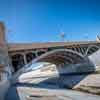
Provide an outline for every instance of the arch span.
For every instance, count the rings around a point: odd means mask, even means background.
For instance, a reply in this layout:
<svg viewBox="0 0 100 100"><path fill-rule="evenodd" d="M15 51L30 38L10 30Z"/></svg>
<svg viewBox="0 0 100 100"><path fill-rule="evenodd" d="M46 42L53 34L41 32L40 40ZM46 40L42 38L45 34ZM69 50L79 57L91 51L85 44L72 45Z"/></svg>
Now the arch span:
<svg viewBox="0 0 100 100"><path fill-rule="evenodd" d="M75 73L73 72L78 73L86 72L84 73L86 73L95 71L95 67L93 63L92 63L88 57L83 57L85 56L75 51L68 49L55 49L57 50L50 51L42 55L34 60L33 61L32 63L41 62L47 62L55 64L58 68L57 68L59 71L60 74L62 72L67 73L65 72L70 73ZM62 70L59 70L60 69Z"/></svg>
<svg viewBox="0 0 100 100"><path fill-rule="evenodd" d="M90 45L87 49L85 53L85 57L86 56L92 55L90 54L97 52L95 51L99 50L100 47L95 45Z"/></svg>
<svg viewBox="0 0 100 100"><path fill-rule="evenodd" d="M89 59L87 59L81 54L75 51L68 49L55 49L57 50L50 51L42 55L35 59L34 59L32 63L37 62L48 62L56 64L66 63L67 64L75 64L87 61Z"/></svg>

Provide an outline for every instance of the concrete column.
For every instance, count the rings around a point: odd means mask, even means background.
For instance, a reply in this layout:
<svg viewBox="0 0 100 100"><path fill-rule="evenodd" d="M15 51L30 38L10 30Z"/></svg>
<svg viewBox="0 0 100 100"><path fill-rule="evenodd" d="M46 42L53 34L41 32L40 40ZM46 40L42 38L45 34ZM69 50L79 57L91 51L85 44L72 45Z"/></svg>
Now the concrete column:
<svg viewBox="0 0 100 100"><path fill-rule="evenodd" d="M32 51L33 55L34 53L37 58L38 56L37 51Z"/></svg>
<svg viewBox="0 0 100 100"><path fill-rule="evenodd" d="M38 51L33 52L35 53L36 57L38 57Z"/></svg>
<svg viewBox="0 0 100 100"><path fill-rule="evenodd" d="M4 46L3 47L6 45L5 34L5 28L3 23L1 21L0 24L0 46Z"/></svg>
<svg viewBox="0 0 100 100"><path fill-rule="evenodd" d="M8 72L10 74L11 73L10 69L9 60L8 51L7 42L5 36L5 28L4 23L0 22L0 60L3 62L0 62L0 63L2 66L2 70ZM7 77L6 75L5 77Z"/></svg>
<svg viewBox="0 0 100 100"><path fill-rule="evenodd" d="M85 52L83 48L85 47L82 47L80 48L83 55L84 55L84 51Z"/></svg>
<svg viewBox="0 0 100 100"><path fill-rule="evenodd" d="M10 69L9 62L8 57L9 59L8 54L8 49L5 37L5 27L3 23L1 21L0 23L0 78L1 76L0 85L0 100L3 100L9 86L8 82L9 83L8 79L9 77L7 76L11 75L7 73L10 73Z"/></svg>
<svg viewBox="0 0 100 100"><path fill-rule="evenodd" d="M78 52L77 51L77 49L76 48L78 47L74 47L74 51Z"/></svg>
<svg viewBox="0 0 100 100"><path fill-rule="evenodd" d="M24 63L26 66L27 63L26 56L27 55L23 54Z"/></svg>

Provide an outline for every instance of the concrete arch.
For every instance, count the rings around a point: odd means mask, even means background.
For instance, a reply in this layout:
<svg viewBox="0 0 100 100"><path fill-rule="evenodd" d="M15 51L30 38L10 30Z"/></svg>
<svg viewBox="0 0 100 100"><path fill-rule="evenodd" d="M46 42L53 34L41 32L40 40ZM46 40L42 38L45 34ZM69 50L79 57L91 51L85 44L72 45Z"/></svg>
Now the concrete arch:
<svg viewBox="0 0 100 100"><path fill-rule="evenodd" d="M26 54L25 52L26 59L28 63L31 61L36 58L36 54L32 52L27 52Z"/></svg>
<svg viewBox="0 0 100 100"><path fill-rule="evenodd" d="M41 51L37 51L37 55L40 56L46 52L43 50L39 50Z"/></svg>
<svg viewBox="0 0 100 100"><path fill-rule="evenodd" d="M62 63L66 63L67 62L69 64L74 64L86 61L86 58L83 58L85 57L81 54L75 51L68 49L58 49L51 51L47 52L44 54L43 54L32 61L32 63L39 62L43 62L41 61L45 62L44 61L58 64Z"/></svg>
<svg viewBox="0 0 100 100"><path fill-rule="evenodd" d="M87 49L85 53L85 56L88 56L88 53L91 52L91 48L92 49L96 48L97 49L96 52L100 47L99 47L96 45L90 45ZM92 51L92 52L93 52L94 51Z"/></svg>
<svg viewBox="0 0 100 100"><path fill-rule="evenodd" d="M12 64L15 71L16 71L21 68L24 64L24 59L23 54L16 54L11 57L12 59Z"/></svg>

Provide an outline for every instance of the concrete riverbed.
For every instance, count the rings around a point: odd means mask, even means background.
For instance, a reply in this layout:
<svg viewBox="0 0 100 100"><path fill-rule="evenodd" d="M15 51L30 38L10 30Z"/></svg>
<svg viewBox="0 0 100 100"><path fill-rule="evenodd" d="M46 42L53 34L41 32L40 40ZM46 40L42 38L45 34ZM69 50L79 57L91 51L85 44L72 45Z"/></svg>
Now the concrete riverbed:
<svg viewBox="0 0 100 100"><path fill-rule="evenodd" d="M50 70L44 72L38 73L34 71L29 72L21 75L17 81L16 83L12 84L10 88L8 89L8 93L6 95L5 100L81 100L87 99L85 100L100 100L100 96L98 95L92 94L94 93L90 93L79 91L75 91L81 89L82 90L81 86L82 87L84 84L85 88L92 86L97 86L100 88L100 74L76 74L64 75L60 75L56 72L50 72ZM73 89L75 90L72 90Z"/></svg>

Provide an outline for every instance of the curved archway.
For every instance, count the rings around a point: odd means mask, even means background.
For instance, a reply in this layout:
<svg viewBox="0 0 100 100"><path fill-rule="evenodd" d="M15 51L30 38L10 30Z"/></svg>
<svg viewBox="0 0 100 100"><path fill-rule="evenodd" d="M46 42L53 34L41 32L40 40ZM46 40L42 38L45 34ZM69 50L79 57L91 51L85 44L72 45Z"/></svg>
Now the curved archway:
<svg viewBox="0 0 100 100"><path fill-rule="evenodd" d="M26 54L26 59L28 63L31 61L36 58L36 57L35 53L31 52L30 52Z"/></svg>
<svg viewBox="0 0 100 100"><path fill-rule="evenodd" d="M75 51L68 49L55 49L57 50L50 51L44 54L33 60L33 62L40 62L44 61L53 63L58 64L63 63L74 64L86 61L83 55L79 53L78 53Z"/></svg>
<svg viewBox="0 0 100 100"><path fill-rule="evenodd" d="M23 65L24 67L24 59L22 54L16 54L11 57L12 59L12 64L15 72L21 68Z"/></svg>
<svg viewBox="0 0 100 100"><path fill-rule="evenodd" d="M99 47L95 45L90 45L87 49L85 53L85 56L88 56L97 51L100 47Z"/></svg>
<svg viewBox="0 0 100 100"><path fill-rule="evenodd" d="M44 51L40 50L42 51L38 51L37 54L39 56L40 56L46 52Z"/></svg>

